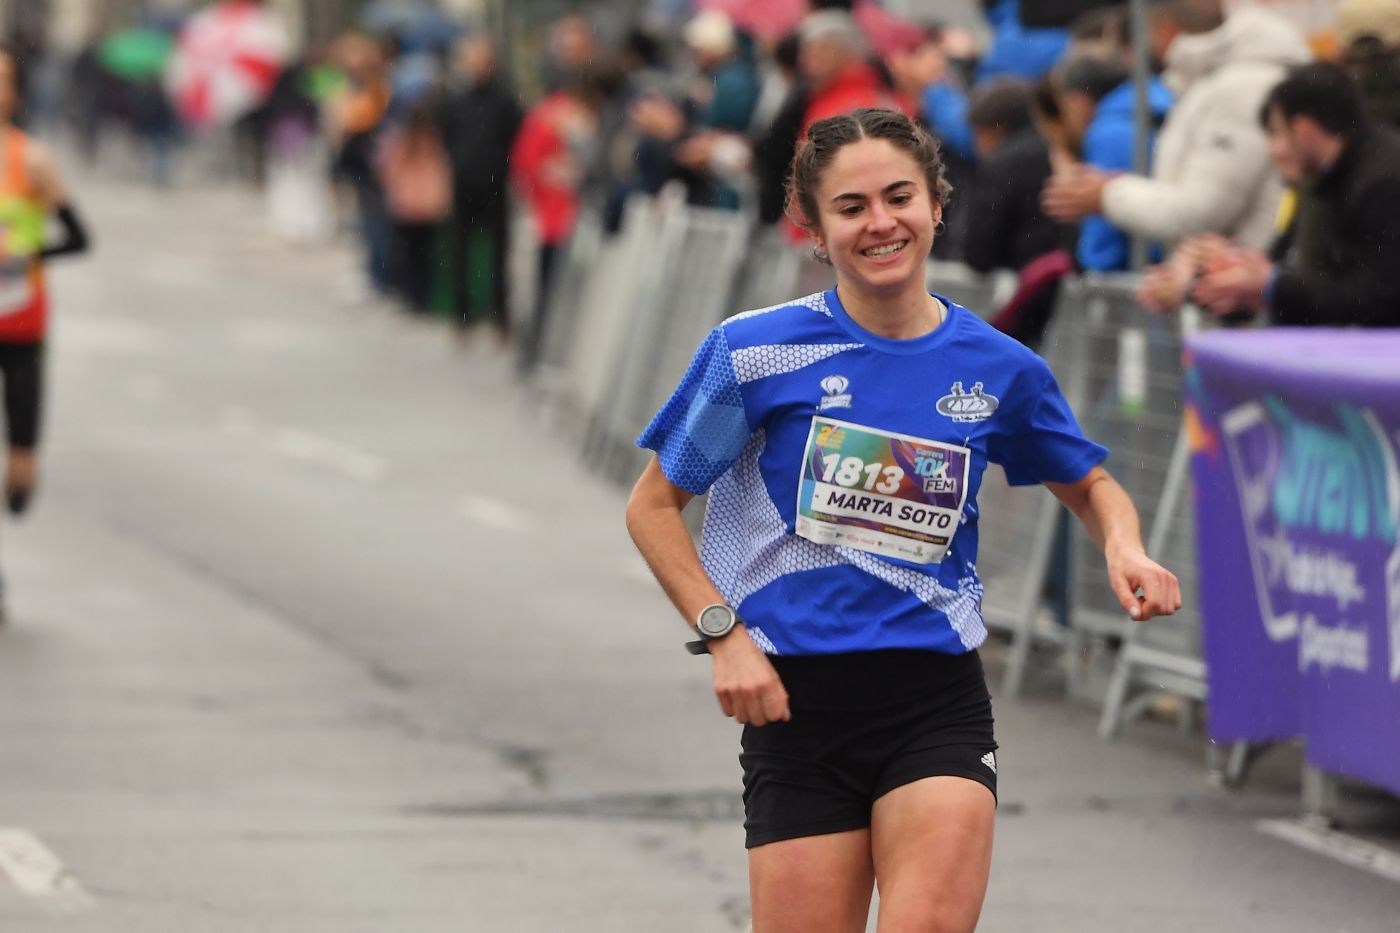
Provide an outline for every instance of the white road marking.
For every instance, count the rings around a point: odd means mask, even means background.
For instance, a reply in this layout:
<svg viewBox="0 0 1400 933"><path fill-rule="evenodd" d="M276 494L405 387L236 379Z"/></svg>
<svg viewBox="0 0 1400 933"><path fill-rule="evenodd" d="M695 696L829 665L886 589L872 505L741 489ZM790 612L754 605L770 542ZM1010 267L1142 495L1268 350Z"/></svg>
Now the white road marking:
<svg viewBox="0 0 1400 933"><path fill-rule="evenodd" d="M376 481L384 475L387 465L382 459L370 453L328 438L298 429L280 427L271 438L274 449L292 458L328 468L351 478L367 482Z"/></svg>
<svg viewBox="0 0 1400 933"><path fill-rule="evenodd" d="M57 856L29 831L19 828L0 828L0 876L7 878L20 891L32 897L44 898L63 897L76 901L86 901L88 897L82 886Z"/></svg>
<svg viewBox="0 0 1400 933"><path fill-rule="evenodd" d="M1400 853L1336 831L1315 827L1297 820L1274 819L1258 821L1255 826L1258 831L1351 866L1362 869L1385 879L1400 883Z"/></svg>
<svg viewBox="0 0 1400 933"><path fill-rule="evenodd" d="M499 530L518 532L526 531L531 523L529 515L516 507L497 499L472 495L461 497L457 504L458 513L470 521Z"/></svg>

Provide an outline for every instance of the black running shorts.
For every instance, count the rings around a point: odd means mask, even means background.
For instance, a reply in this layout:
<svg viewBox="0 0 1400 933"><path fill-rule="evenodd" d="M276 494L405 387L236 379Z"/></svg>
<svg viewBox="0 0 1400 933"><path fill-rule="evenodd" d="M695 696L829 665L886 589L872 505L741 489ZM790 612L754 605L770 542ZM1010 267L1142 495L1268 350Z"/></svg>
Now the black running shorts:
<svg viewBox="0 0 1400 933"><path fill-rule="evenodd" d="M742 739L746 843L749 848L787 839L869 828L874 801L897 787L931 776L959 776L982 783L996 795L996 766L991 705L980 658L976 651L956 656L927 651L887 650L845 655L771 658L790 696L791 721L744 727Z"/></svg>
<svg viewBox="0 0 1400 933"><path fill-rule="evenodd" d="M41 342L0 342L0 386L3 392L6 424L6 440L11 448L33 449L37 446L39 438L41 405L42 401L44 348Z"/></svg>

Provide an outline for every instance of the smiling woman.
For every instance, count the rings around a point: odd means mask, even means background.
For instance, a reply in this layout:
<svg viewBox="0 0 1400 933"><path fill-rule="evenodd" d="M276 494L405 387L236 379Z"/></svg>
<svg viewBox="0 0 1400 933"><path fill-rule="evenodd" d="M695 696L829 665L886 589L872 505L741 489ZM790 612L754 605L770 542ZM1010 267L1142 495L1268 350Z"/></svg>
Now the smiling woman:
<svg viewBox="0 0 1400 933"><path fill-rule="evenodd" d="M788 208L837 272L835 289L732 317L711 332L673 395L637 442L657 454L635 486L626 515L634 541L675 605L700 633L690 650L712 655L715 694L724 713L746 726L740 740L754 933L857 933L865 930L874 883L880 885L879 930L972 930L977 922L990 870L998 765L990 699L977 649L986 636L977 571L977 493L988 464L1000 464L1012 484L1045 483L1075 512L1106 551L1110 584L1131 617L1142 620L1180 607L1176 579L1144 554L1135 509L1099 464L1108 452L1084 437L1044 361L970 312L924 290L925 267L948 191L935 142L915 123L897 112L866 109L814 123L793 164ZM697 554L680 512L695 495L709 492L702 547Z"/></svg>
<svg viewBox="0 0 1400 933"><path fill-rule="evenodd" d="M943 176L943 165L936 141L905 116L892 110L868 109L815 124L793 163L789 208L792 219L812 235L818 257L835 266L847 311L866 328L887 337L909 339L930 331L941 323L945 308L924 290L924 269L950 188Z"/></svg>

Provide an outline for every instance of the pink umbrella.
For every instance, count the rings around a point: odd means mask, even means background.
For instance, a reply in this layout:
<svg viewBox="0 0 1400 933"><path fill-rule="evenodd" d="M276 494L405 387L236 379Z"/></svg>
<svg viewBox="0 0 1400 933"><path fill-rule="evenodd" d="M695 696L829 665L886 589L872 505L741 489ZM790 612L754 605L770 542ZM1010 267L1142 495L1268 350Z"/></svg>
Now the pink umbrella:
<svg viewBox="0 0 1400 933"><path fill-rule="evenodd" d="M250 0L226 0L194 15L182 30L166 75L166 87L183 119L198 127L229 124L265 100L290 54L290 43L280 20L264 4Z"/></svg>
<svg viewBox="0 0 1400 933"><path fill-rule="evenodd" d="M807 0L695 0L696 11L714 10L725 13L737 27L760 39L778 39L795 30L803 18L809 11Z"/></svg>
<svg viewBox="0 0 1400 933"><path fill-rule="evenodd" d="M896 16L872 0L859 0L854 7L852 16L875 52L881 59L888 59L892 53L912 48L923 38L925 31L922 27Z"/></svg>

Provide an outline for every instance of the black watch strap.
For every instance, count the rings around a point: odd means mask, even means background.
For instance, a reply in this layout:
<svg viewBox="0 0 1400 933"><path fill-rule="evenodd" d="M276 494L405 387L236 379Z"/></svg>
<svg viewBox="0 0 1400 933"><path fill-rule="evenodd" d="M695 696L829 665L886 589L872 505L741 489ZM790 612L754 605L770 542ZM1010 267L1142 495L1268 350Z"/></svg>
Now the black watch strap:
<svg viewBox="0 0 1400 933"><path fill-rule="evenodd" d="M699 640L686 643L687 651L694 655L709 653L708 643L713 640L726 637L742 622L733 608L723 603L717 603L705 607L699 614L694 625Z"/></svg>

